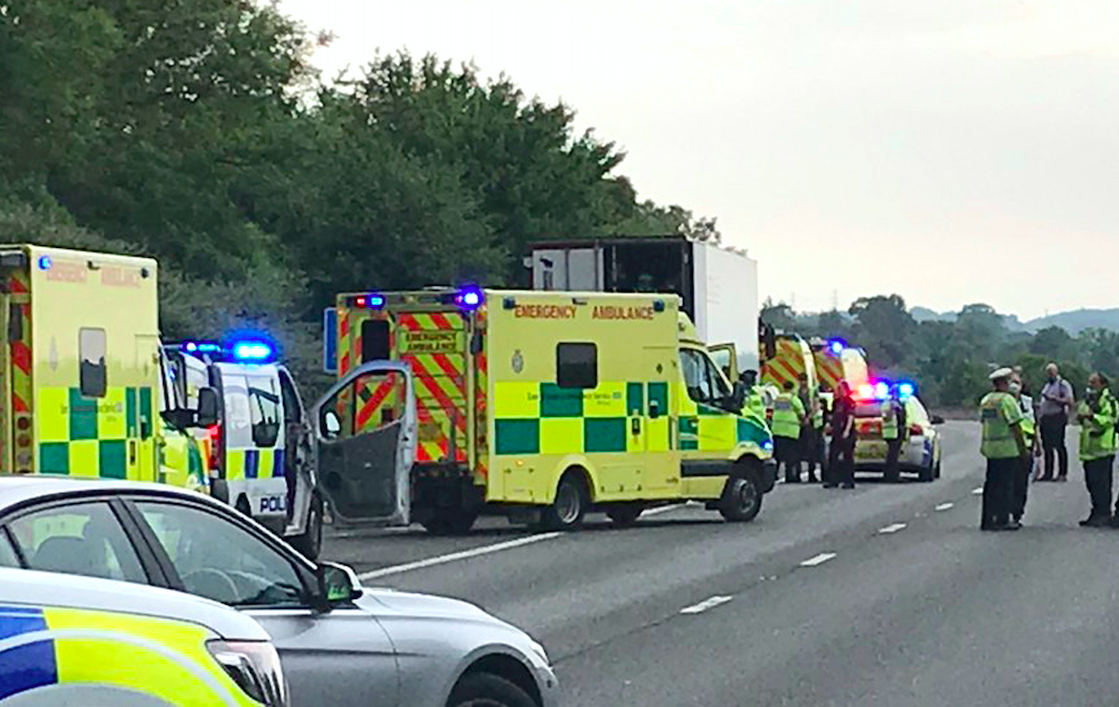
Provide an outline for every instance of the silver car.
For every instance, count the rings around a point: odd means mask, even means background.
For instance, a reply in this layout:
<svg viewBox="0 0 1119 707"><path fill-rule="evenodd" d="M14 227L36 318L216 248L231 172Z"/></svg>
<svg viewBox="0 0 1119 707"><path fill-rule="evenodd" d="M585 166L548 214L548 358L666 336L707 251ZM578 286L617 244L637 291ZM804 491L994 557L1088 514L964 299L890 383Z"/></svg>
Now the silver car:
<svg viewBox="0 0 1119 707"><path fill-rule="evenodd" d="M265 529L225 505L198 494L161 485L71 478L0 477L0 563L34 569L130 581L181 590L235 607L255 618L271 637L280 654L293 705L330 705L334 707L547 707L556 703L557 682L543 648L520 630L465 602L432 596L361 587L354 573L342 565L309 562Z"/></svg>

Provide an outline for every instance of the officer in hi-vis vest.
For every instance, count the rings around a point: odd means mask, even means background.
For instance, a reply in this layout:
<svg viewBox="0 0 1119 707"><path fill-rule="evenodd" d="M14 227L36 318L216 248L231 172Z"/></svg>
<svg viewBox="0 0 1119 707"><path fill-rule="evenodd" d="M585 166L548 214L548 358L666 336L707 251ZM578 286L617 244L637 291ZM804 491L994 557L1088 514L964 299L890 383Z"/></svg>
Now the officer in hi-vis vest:
<svg viewBox="0 0 1119 707"><path fill-rule="evenodd" d="M774 439L774 451L779 467L784 466L786 483L798 483L800 479L800 472L802 452L800 442L802 429L806 416L805 408L795 390L796 386L793 381L785 381L783 390L774 401L771 428Z"/></svg>

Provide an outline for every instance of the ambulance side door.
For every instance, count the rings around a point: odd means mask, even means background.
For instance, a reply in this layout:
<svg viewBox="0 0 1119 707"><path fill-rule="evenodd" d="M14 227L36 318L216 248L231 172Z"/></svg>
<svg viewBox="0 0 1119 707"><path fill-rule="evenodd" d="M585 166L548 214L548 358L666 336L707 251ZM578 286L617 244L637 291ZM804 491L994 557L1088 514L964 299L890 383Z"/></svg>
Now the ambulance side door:
<svg viewBox="0 0 1119 707"><path fill-rule="evenodd" d="M677 432L677 418L672 408L671 391L678 376L677 351L674 347L646 347L644 351L642 376L644 388L643 410L640 419L643 424L644 447L646 451L643 469L643 478L647 489L652 492L649 496L655 498L676 496L680 490L680 452L675 440Z"/></svg>
<svg viewBox="0 0 1119 707"><path fill-rule="evenodd" d="M418 433L414 381L409 365L400 361L371 361L351 370L320 398L310 410L314 449L314 463L319 487L330 501L332 514L345 524L372 523L405 526L410 523L411 487L411 471L415 458ZM358 399L354 388L369 388L370 380L383 382L404 403L402 415L389 419L375 419L374 424L355 429L353 406Z"/></svg>

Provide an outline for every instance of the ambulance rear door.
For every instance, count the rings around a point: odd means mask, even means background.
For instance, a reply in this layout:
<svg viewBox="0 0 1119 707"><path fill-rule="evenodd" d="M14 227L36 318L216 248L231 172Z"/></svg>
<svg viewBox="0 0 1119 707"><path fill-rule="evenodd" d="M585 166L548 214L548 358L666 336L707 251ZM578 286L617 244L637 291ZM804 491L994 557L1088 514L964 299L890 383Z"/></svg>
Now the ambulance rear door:
<svg viewBox="0 0 1119 707"><path fill-rule="evenodd" d="M410 523L411 486L411 470L416 457L417 433L417 407L413 377L409 364L401 361L371 361L350 370L310 409L310 419L314 434L316 475L321 489L329 499L334 517L348 524L367 523L382 525L405 526ZM392 393L403 403L400 416L375 416L371 423L359 424L353 407L360 398L356 392L383 385L393 387Z"/></svg>

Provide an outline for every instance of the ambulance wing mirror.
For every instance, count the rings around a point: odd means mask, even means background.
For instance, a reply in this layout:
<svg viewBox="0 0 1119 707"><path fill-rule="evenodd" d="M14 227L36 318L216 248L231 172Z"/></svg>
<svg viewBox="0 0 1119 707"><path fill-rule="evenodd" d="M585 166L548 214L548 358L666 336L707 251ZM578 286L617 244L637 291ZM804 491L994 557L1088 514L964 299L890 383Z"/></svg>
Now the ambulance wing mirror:
<svg viewBox="0 0 1119 707"><path fill-rule="evenodd" d="M198 409L195 418L195 426L202 427L210 427L216 425L219 419L219 400L216 391L210 387L203 387L198 390Z"/></svg>
<svg viewBox="0 0 1119 707"><path fill-rule="evenodd" d="M326 438L331 439L336 438L341 432L341 422L338 415L334 409L326 409L323 413L322 427Z"/></svg>

